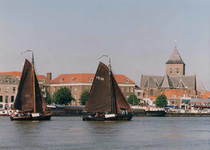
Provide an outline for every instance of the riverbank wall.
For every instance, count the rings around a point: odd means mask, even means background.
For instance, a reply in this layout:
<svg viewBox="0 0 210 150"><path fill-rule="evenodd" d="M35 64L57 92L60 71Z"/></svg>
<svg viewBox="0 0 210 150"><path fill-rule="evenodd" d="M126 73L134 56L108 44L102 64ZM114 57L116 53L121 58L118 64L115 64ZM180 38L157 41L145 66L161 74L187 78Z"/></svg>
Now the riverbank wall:
<svg viewBox="0 0 210 150"><path fill-rule="evenodd" d="M164 116L169 117L210 117L210 113L166 113L166 115Z"/></svg>
<svg viewBox="0 0 210 150"><path fill-rule="evenodd" d="M163 115L163 111L146 111L143 109L136 109L133 111L133 115L137 117L155 117L157 116L162 117L166 116L164 117L210 117L210 113L180 113L174 112L164 113ZM84 111L84 107L78 106L66 106L62 107L57 107L53 109L51 109L51 112L52 116L81 116L86 114L87 112Z"/></svg>
<svg viewBox="0 0 210 150"><path fill-rule="evenodd" d="M63 109L61 110L52 110L51 112L52 116L81 116L87 114L84 111L80 110L73 110ZM210 117L210 113L167 113L166 112L165 117ZM149 117L147 113L145 112L134 112L134 116L137 117ZM156 117L154 116L149 116L152 117ZM164 117L163 115L162 117Z"/></svg>

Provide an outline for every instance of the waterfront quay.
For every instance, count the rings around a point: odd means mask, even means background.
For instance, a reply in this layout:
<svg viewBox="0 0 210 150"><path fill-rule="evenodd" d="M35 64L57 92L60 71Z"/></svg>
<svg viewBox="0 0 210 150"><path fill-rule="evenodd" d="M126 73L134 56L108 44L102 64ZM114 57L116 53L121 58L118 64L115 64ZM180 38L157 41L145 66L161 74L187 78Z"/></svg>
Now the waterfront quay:
<svg viewBox="0 0 210 150"><path fill-rule="evenodd" d="M210 117L210 113L166 113L166 115L164 116L169 117Z"/></svg>
<svg viewBox="0 0 210 150"><path fill-rule="evenodd" d="M85 106L67 106L57 105L56 107L52 108L51 109L52 116L81 116L86 114L87 113L83 111L84 107ZM171 112L167 112L163 115L158 117L210 117L210 113L199 112L195 113L187 112L182 113L179 111L175 111ZM136 117L155 117L155 115L148 115L148 111L146 111L143 109L136 109L133 111L133 115ZM151 112L155 110L153 108ZM159 110L155 111L158 112L158 111ZM163 110L165 109L160 109Z"/></svg>

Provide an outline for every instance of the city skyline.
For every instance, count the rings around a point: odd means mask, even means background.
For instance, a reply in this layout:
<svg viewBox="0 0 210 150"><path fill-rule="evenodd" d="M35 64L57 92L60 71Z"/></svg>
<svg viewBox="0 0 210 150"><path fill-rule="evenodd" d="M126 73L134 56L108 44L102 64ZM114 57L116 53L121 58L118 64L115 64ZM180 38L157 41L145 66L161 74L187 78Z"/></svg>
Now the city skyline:
<svg viewBox="0 0 210 150"><path fill-rule="evenodd" d="M209 53L209 17L210 11L208 8L210 2L206 1L185 1L181 0L177 1L140 1L134 0L129 2L125 0L117 1L64 1L24 1L24 0L9 2L5 0L0 0L0 49L1 53L0 58L0 72L15 71L22 71L22 65L25 58L31 60L30 52L20 56L20 53L28 49L32 49L35 54L35 62L37 74L44 75L48 72L52 72L53 79L61 74L70 73L95 73L99 62L98 58L105 54L109 54L112 61L113 72L117 74L123 74L134 81L139 87L141 75L165 75L165 64L168 60L175 47L174 40L177 40L177 48L186 66L186 75L197 75L197 84L202 81L206 89L210 90ZM108 58L103 58L100 60L108 65Z"/></svg>

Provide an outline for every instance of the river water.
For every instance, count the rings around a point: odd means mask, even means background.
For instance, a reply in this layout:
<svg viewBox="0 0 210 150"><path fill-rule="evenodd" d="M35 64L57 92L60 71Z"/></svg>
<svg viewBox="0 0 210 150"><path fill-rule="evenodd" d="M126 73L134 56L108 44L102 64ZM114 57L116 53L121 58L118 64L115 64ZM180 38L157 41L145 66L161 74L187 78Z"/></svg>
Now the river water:
<svg viewBox="0 0 210 150"><path fill-rule="evenodd" d="M10 121L9 117L0 117L0 149L7 149L5 150L18 149L34 150L38 149L55 150L59 149L98 150L98 149L105 150L110 150L114 149L123 150L139 149L148 150L187 150L210 149L210 117L135 117L130 121L124 121L88 122L84 121L79 117L52 117L50 121Z"/></svg>

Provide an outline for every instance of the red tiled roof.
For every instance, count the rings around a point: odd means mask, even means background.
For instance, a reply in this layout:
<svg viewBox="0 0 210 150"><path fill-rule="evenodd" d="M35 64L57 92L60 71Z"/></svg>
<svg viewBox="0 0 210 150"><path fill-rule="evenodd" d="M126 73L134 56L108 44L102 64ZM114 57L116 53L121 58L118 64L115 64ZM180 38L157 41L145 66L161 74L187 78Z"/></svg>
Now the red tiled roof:
<svg viewBox="0 0 210 150"><path fill-rule="evenodd" d="M22 72L14 71L12 72L0 72L0 75L13 75L13 76L21 78ZM44 78L46 82L46 83L50 83L50 81L46 76L42 75L37 75L38 82L39 81L43 81Z"/></svg>
<svg viewBox="0 0 210 150"><path fill-rule="evenodd" d="M175 94L177 98L178 97L180 97L178 96L183 97L185 95L189 94L188 93L181 89L167 89L164 91L164 95L168 98L172 98ZM159 93L162 94L163 94L163 92Z"/></svg>
<svg viewBox="0 0 210 150"><path fill-rule="evenodd" d="M12 72L0 72L1 75L14 75L12 76L17 77L21 78L21 76L22 72L14 71Z"/></svg>
<svg viewBox="0 0 210 150"><path fill-rule="evenodd" d="M80 73L78 74L62 74L58 76L58 77L51 81L53 82L50 83L60 83L61 79L63 79L63 82L61 83L72 83L72 81L73 77L75 80L73 82L76 83L89 83L91 78L94 79L95 74L91 73ZM116 79L117 83L126 83L125 80L127 79L128 81L128 83L133 84L134 84L134 82L125 76L123 75L114 75L115 79Z"/></svg>
<svg viewBox="0 0 210 150"><path fill-rule="evenodd" d="M42 75L37 75L38 82L39 81L43 81L43 79L45 79L45 83L50 83L51 82L50 79L49 80L46 76Z"/></svg>
<svg viewBox="0 0 210 150"><path fill-rule="evenodd" d="M207 91L203 94L205 95L199 96L203 98L201 99L209 99L210 97L210 91Z"/></svg>

